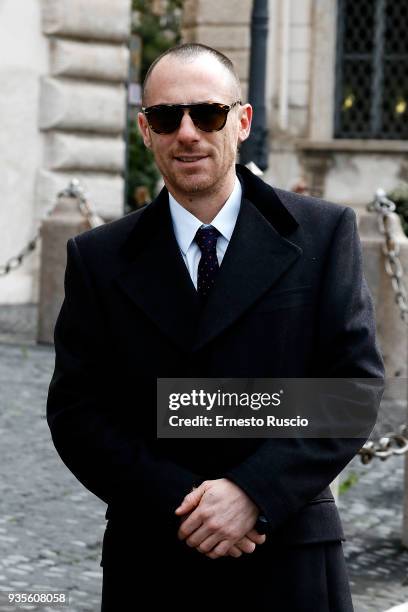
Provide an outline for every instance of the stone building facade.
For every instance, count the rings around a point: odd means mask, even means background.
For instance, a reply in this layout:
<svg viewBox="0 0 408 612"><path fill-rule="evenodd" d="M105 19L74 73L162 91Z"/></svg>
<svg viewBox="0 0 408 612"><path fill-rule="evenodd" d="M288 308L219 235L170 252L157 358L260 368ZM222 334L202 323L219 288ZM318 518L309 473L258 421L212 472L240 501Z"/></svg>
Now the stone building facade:
<svg viewBox="0 0 408 612"><path fill-rule="evenodd" d="M74 176L81 180L97 210L107 220L123 213L125 147L123 138L126 124L126 83L128 72L128 41L130 29L130 0L0 0L0 78L2 89L0 100L0 181L2 192L0 211L1 240L0 245L0 264L19 252L34 234L39 221L54 203L56 195ZM24 303L38 301L38 279L39 253L38 249L19 269L0 279L0 303Z"/></svg>
<svg viewBox="0 0 408 612"><path fill-rule="evenodd" d="M407 160L408 146L407 136L401 139L378 137L340 137L335 136L336 95L339 55L339 26L342 22L341 10L348 12L347 0L269 0L269 42L267 73L267 106L269 113L270 157L266 178L279 187L291 188L300 176L304 176L311 192L335 202L341 202L360 207L368 203L379 184L386 190L393 189L401 178L408 178ZM248 81L250 33L251 0L231 0L221 3L216 0L186 0L185 7L183 36L185 40L201 42L212 45L225 52L234 60L244 84ZM377 36L370 29L369 6L383 5L384 15L379 17L379 23L389 20L387 0L359 2L362 12L350 15L360 29L359 34L363 39ZM398 0L394 5L399 9L394 18L402 29L395 36L403 37L403 24L408 23L403 0ZM400 105L408 120L408 75L401 86L403 98Z"/></svg>

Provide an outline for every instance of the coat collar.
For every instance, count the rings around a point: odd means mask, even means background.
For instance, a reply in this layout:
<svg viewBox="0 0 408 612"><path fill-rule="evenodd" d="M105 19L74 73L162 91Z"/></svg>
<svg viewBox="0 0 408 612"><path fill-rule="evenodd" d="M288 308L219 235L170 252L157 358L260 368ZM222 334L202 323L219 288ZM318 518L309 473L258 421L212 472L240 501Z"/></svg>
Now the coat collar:
<svg viewBox="0 0 408 612"><path fill-rule="evenodd" d="M226 252L214 287L205 306L201 309L197 294L181 255L174 235L169 208L167 189L163 189L155 200L138 214L137 221L121 249L126 263L117 280L120 287L166 335L185 351L198 351L230 326L283 275L302 253L301 249L286 238L299 225L283 204L273 189L242 166L237 166L237 174L243 186L243 197L240 211L232 237Z"/></svg>

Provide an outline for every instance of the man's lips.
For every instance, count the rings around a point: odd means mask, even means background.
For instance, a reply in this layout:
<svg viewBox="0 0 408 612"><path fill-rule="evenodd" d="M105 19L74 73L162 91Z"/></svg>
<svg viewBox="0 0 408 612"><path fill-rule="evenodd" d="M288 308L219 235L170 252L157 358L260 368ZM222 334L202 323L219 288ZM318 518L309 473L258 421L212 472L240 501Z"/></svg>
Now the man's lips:
<svg viewBox="0 0 408 612"><path fill-rule="evenodd" d="M175 159L180 162L185 163L192 163L200 161L206 158L208 156L206 155L182 155L178 156L174 156Z"/></svg>

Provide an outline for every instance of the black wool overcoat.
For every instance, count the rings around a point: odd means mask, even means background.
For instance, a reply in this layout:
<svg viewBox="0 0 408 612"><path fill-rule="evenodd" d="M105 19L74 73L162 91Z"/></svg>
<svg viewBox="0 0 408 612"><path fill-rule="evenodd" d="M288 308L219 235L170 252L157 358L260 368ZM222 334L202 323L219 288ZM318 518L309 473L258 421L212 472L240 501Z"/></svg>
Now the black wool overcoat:
<svg viewBox="0 0 408 612"><path fill-rule="evenodd" d="M238 220L207 304L202 308L174 237L166 188L148 207L69 240L64 300L55 329L56 368L49 389L47 416L55 447L66 465L84 486L108 504L102 559L104 574L103 610L149 610L138 605L143 594L154 608L223 610L348 611L352 609L341 545L344 534L329 484L358 451L364 439L303 439L165 440L156 438L156 377L382 378L384 369L376 343L372 303L362 271L362 256L353 209L272 188L240 165L236 171L244 189ZM256 503L269 521L271 531L266 543L249 556L211 560L178 541L175 509L197 481L225 477L237 483Z"/></svg>

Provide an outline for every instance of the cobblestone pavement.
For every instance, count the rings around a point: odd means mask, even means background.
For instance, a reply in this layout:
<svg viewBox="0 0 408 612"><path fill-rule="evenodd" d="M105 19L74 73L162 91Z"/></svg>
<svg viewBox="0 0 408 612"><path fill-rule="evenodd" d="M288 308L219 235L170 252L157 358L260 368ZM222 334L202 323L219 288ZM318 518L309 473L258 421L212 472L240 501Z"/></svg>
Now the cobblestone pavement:
<svg viewBox="0 0 408 612"><path fill-rule="evenodd" d="M68 590L70 594L70 612L99 612L102 571L100 564L101 544L105 523L105 505L82 486L64 466L53 447L45 417L45 405L48 386L53 367L53 348L33 345L17 345L0 343L0 449L0 590L14 589L29 590L41 589ZM394 458L364 466L355 458L341 477L352 476L359 481L341 495L339 505L347 538L344 548L347 560L356 612L382 612L393 605L408 600L408 552L400 546L402 507L403 458ZM50 608L34 608L43 612ZM0 605L0 612L7 610Z"/></svg>
<svg viewBox="0 0 408 612"><path fill-rule="evenodd" d="M48 386L53 367L53 349L45 347L4 345L0 345L0 446L1 450L0 477L0 590L34 590L39 589L68 590L70 594L70 612L99 611L102 569L99 565L102 538L105 524L104 514L106 505L85 489L66 468L53 447L45 417L45 405ZM39 607L30 609L45 610L50 608ZM10 609L0 606L0 612Z"/></svg>
<svg viewBox="0 0 408 612"><path fill-rule="evenodd" d="M394 605L408 601L408 550L402 547L401 540L404 459L400 457L393 457L384 462L378 460L367 466L362 465L358 458L354 458L345 471L342 477L351 475L359 479L353 486L340 496L339 507L347 540L344 547L352 590L355 612L382 612Z"/></svg>

